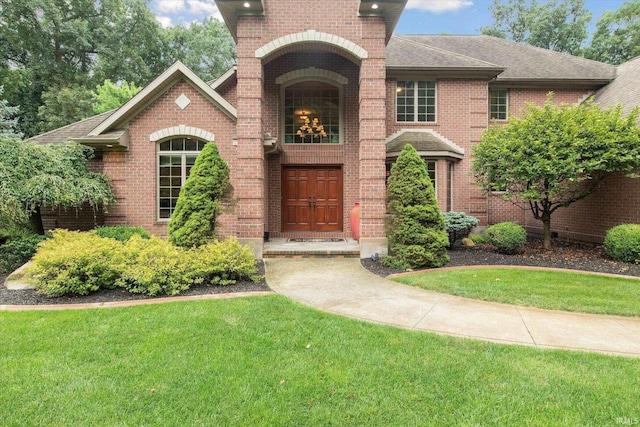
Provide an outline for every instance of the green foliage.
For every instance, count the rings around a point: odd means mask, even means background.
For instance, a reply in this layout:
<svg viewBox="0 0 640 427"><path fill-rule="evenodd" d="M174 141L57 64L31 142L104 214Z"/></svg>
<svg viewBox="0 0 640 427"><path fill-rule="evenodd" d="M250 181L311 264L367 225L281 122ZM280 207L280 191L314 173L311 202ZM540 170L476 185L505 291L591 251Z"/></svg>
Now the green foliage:
<svg viewBox="0 0 640 427"><path fill-rule="evenodd" d="M93 93L85 87L80 85L72 85L74 86L62 87L54 86L42 93L42 100L43 104L38 108L38 117L41 121L40 128L40 132L46 132L84 119L91 116L93 112Z"/></svg>
<svg viewBox="0 0 640 427"><path fill-rule="evenodd" d="M479 222L477 218L467 215L463 212L445 212L444 214L445 228L447 232L449 240L449 248L453 247L456 242L468 236L470 232Z"/></svg>
<svg viewBox="0 0 640 427"><path fill-rule="evenodd" d="M484 243L488 243L489 241L487 237L483 235L475 234L470 234L469 237L473 243L478 244Z"/></svg>
<svg viewBox="0 0 640 427"><path fill-rule="evenodd" d="M637 109L624 117L620 107L613 107L605 110L591 101L581 105L554 105L551 93L543 108L530 105L520 118L512 118L508 125L492 127L482 135L480 143L473 147L473 160L472 167L478 184L489 191L495 188L503 189L505 199L528 204L534 217L542 221L545 227L545 246L550 248L550 223L552 214L556 211L586 197L598 188L603 180L611 174L621 172L633 177L633 172L640 168L640 130L636 125Z"/></svg>
<svg viewBox="0 0 640 427"><path fill-rule="evenodd" d="M39 215L40 207L63 208L77 208L86 202L94 209L104 208L110 204L114 199L110 183L104 175L89 171L88 160L92 155L93 149L74 143L58 145L40 145L32 143L24 143L13 140L0 139L0 214L8 221L20 224L28 223L31 216L36 231L42 232L42 226Z"/></svg>
<svg viewBox="0 0 640 427"><path fill-rule="evenodd" d="M151 235L142 227L125 226L106 226L102 227L97 227L93 232L97 235L101 237L107 238L111 238L117 240L121 242L125 242L129 240L132 236L137 235L145 239L150 239Z"/></svg>
<svg viewBox="0 0 640 427"><path fill-rule="evenodd" d="M386 265L396 268L438 267L447 263L449 259L446 249L449 244L443 218L435 197L435 193L424 162L412 146L407 144L399 157L392 167L387 190L387 211L390 217L387 223L387 233L390 255L382 260Z"/></svg>
<svg viewBox="0 0 640 427"><path fill-rule="evenodd" d="M623 224L612 228L607 233L604 242L604 248L606 253L613 259L627 262L640 263L640 224Z"/></svg>
<svg viewBox="0 0 640 427"><path fill-rule="evenodd" d="M123 254L125 259L121 273L115 282L118 287L122 287L133 293L147 294L153 296L160 294L175 295L189 288L194 281L189 264L189 256L184 250L156 237L145 239L135 234L125 243Z"/></svg>
<svg viewBox="0 0 640 427"><path fill-rule="evenodd" d="M205 81L212 80L219 77L235 64L235 44L226 25L212 17L207 17L200 23L192 23L188 26L176 26L168 29L168 50L173 60L180 60Z"/></svg>
<svg viewBox="0 0 640 427"><path fill-rule="evenodd" d="M585 8L584 0L562 0L559 5L556 1L550 1L542 4L535 0L494 0L490 7L494 20L493 25L480 29L482 34L494 36L555 51L579 55L583 41L587 39L588 35L587 27L591 19L591 13Z"/></svg>
<svg viewBox="0 0 640 427"><path fill-rule="evenodd" d="M192 169L189 176L181 190L169 224L169 236L171 243L184 248L197 247L213 241L215 237L216 219L223 209L223 204L230 198L232 191L229 176L229 168L227 164L220 156L215 143L207 143L199 155Z"/></svg>
<svg viewBox="0 0 640 427"><path fill-rule="evenodd" d="M173 245L165 240L155 237L145 238L136 232L124 242L108 237L100 237L97 232L72 232L65 230L54 230L52 239L41 243L29 271L35 280L38 293L51 297L73 294L83 295L102 289L123 288L133 293L151 295L176 295L195 285L230 285L241 279L257 280L256 260L251 250L233 238L220 242L215 242L188 250ZM117 233L122 239L125 233Z"/></svg>
<svg viewBox="0 0 640 427"><path fill-rule="evenodd" d="M0 246L0 273L7 273L13 271L21 266L31 259L36 252L38 244L47 238L45 235L26 234L21 236L11 238L1 245Z"/></svg>
<svg viewBox="0 0 640 427"><path fill-rule="evenodd" d="M23 137L23 133L20 130L17 117L16 116L19 111L19 108L14 106L10 106L8 101L2 98L4 91L4 86L0 85L0 138L12 138L19 139Z"/></svg>
<svg viewBox="0 0 640 427"><path fill-rule="evenodd" d="M630 1L625 3L616 11L605 11L596 24L596 30L593 36L591 44L586 51L586 55L588 58L613 64L620 64L635 57L640 56L640 2L636 1Z"/></svg>
<svg viewBox="0 0 640 427"><path fill-rule="evenodd" d="M114 288L116 279L120 276L123 259L123 244L115 240L102 238L92 233L75 232L60 229L52 231L52 239L43 241L34 257L29 272L35 280L38 293L51 297L61 296L67 294L86 295L101 288Z"/></svg>
<svg viewBox="0 0 640 427"><path fill-rule="evenodd" d="M488 227L487 232L487 236L488 240L496 249L499 252L507 254L514 254L520 251L524 246L527 237L525 229L521 226L512 222L502 222Z"/></svg>
<svg viewBox="0 0 640 427"><path fill-rule="evenodd" d="M194 275L199 278L205 283L224 285L235 284L238 279L245 278L250 278L255 281L257 270L255 264L256 260L250 248L242 245L234 238L230 238L220 242L210 243L191 250L190 252L193 263L191 267Z"/></svg>
<svg viewBox="0 0 640 427"><path fill-rule="evenodd" d="M103 84L96 87L96 92L92 93L94 99L93 110L93 114L98 114L119 108L121 106L139 92L142 88L137 86L133 83L129 84L126 80L122 81L117 85L106 79Z"/></svg>

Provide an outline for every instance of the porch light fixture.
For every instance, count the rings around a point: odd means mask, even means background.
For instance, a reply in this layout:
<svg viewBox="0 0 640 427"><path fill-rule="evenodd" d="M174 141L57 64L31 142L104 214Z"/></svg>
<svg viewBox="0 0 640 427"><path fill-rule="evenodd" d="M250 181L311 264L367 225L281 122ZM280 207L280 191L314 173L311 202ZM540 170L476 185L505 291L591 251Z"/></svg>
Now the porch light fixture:
<svg viewBox="0 0 640 427"><path fill-rule="evenodd" d="M377 3L373 3L371 6L371 9L376 10L378 9L379 5Z"/></svg>
<svg viewBox="0 0 640 427"><path fill-rule="evenodd" d="M297 135L304 140L306 136L310 136L312 140L315 138L320 138L328 136L323 125L319 124L319 119L316 117L310 120L308 114L303 111L299 118L303 124L297 131Z"/></svg>
<svg viewBox="0 0 640 427"><path fill-rule="evenodd" d="M243 5L244 8L250 8L251 6L252 5L248 2L244 2Z"/></svg>

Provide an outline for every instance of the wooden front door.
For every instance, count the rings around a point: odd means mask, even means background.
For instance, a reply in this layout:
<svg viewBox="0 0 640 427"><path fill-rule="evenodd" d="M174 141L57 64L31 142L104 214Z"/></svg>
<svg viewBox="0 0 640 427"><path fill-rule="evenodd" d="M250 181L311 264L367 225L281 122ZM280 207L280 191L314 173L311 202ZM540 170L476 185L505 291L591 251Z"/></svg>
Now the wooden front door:
<svg viewBox="0 0 640 427"><path fill-rule="evenodd" d="M343 177L341 167L292 167L284 166L282 176L282 193L283 231L341 231L343 220L343 206L342 199Z"/></svg>

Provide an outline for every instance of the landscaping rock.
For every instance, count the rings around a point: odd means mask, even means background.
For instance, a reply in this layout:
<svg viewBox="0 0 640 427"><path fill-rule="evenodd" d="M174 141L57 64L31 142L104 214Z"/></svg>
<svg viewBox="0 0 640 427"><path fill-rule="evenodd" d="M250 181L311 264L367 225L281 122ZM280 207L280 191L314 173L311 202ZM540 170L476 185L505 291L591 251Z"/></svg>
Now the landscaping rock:
<svg viewBox="0 0 640 427"><path fill-rule="evenodd" d="M32 283L30 276L26 271L31 262L28 262L6 277L4 284L6 288L10 290L36 289L36 285Z"/></svg>
<svg viewBox="0 0 640 427"><path fill-rule="evenodd" d="M468 248L475 247L475 243L469 238L468 237L462 239L462 244L466 247L470 247Z"/></svg>

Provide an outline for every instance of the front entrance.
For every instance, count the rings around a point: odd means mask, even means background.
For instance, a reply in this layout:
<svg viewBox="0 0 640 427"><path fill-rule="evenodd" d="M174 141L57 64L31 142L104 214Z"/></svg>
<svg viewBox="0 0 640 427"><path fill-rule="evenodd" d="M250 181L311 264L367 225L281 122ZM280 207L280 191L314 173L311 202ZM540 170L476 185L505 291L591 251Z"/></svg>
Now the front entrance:
<svg viewBox="0 0 640 427"><path fill-rule="evenodd" d="M342 231L343 225L343 175L341 166L325 166L321 167L299 166L283 166L282 177L282 195L283 231Z"/></svg>

